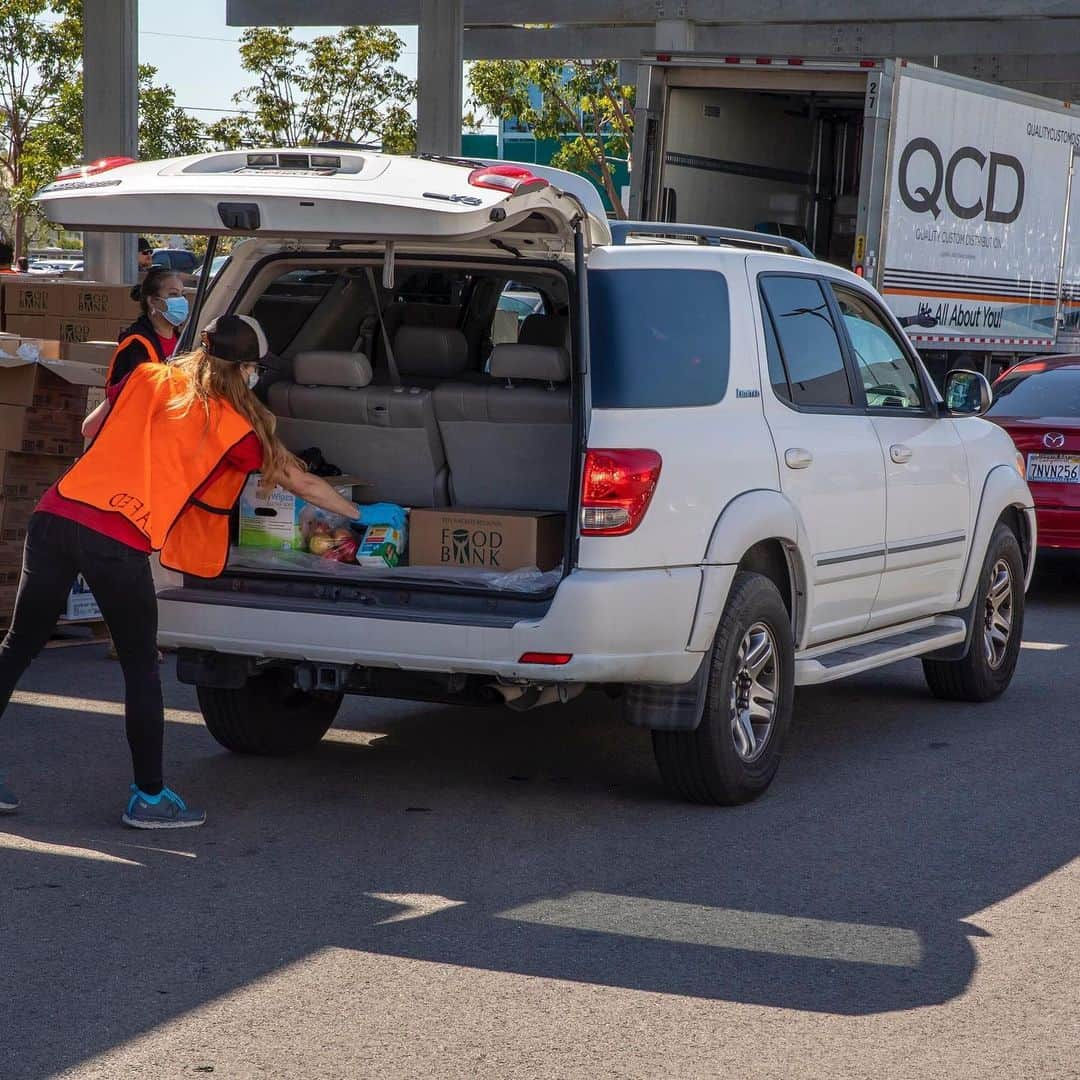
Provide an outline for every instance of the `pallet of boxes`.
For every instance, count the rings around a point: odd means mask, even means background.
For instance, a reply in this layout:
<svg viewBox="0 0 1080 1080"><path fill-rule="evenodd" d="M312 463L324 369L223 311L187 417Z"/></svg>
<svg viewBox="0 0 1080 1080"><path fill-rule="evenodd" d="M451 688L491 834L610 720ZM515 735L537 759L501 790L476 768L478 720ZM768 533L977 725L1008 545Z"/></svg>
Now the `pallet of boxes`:
<svg viewBox="0 0 1080 1080"><path fill-rule="evenodd" d="M9 624L20 576L23 544L29 519L41 495L65 473L85 447L80 428L84 417L103 399L106 371L119 332L135 318L138 308L130 302L129 286L101 286L94 283L11 276L5 281L0 297L0 561L0 624ZM70 596L64 620L72 622L97 621L102 617L84 582L78 581Z"/></svg>

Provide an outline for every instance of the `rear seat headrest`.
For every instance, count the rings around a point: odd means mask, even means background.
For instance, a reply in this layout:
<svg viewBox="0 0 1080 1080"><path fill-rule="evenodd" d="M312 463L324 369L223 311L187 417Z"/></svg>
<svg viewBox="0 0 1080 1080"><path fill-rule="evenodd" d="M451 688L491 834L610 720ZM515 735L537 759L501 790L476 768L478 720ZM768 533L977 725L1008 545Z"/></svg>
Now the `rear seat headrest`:
<svg viewBox="0 0 1080 1080"><path fill-rule="evenodd" d="M497 344L491 352L489 364L490 374L497 378L543 381L558 383L566 382L570 374L570 356L564 347L524 345L520 344Z"/></svg>
<svg viewBox="0 0 1080 1080"><path fill-rule="evenodd" d="M569 324L566 318L554 315L534 314L524 318L519 331L518 343L525 345L556 347L569 347Z"/></svg>
<svg viewBox="0 0 1080 1080"><path fill-rule="evenodd" d="M354 388L365 387L371 383L373 375L371 363L365 354L356 352L317 350L297 353L293 363L293 381L302 385Z"/></svg>
<svg viewBox="0 0 1080 1080"><path fill-rule="evenodd" d="M431 378L452 378L464 372L468 365L468 343L464 334L458 329L414 326L403 326L398 329L393 342L394 358L400 375Z"/></svg>

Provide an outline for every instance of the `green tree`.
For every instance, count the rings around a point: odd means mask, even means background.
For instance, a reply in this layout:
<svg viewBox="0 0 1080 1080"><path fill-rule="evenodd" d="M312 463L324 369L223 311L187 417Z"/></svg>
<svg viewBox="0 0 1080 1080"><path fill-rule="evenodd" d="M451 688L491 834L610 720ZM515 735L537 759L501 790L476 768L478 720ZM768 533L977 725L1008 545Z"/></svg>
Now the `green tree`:
<svg viewBox="0 0 1080 1080"><path fill-rule="evenodd" d="M555 166L589 176L602 186L618 218L626 216L612 173L611 161L629 158L633 134L634 87L619 84L616 61L608 60L503 60L479 61L472 65L468 78L473 105L501 119L521 121L539 139L558 139L562 145L551 161Z"/></svg>
<svg viewBox="0 0 1080 1080"><path fill-rule="evenodd" d="M16 252L24 252L28 225L40 223L30 201L36 190L53 179L62 167L83 161L83 88L81 70L82 34L82 6L80 0L0 0L0 163L5 199L0 202L0 231L8 222ZM173 88L155 83L156 69L149 65L139 65L139 157L148 160L197 152L202 149L203 129L199 121L176 105Z"/></svg>
<svg viewBox="0 0 1080 1080"><path fill-rule="evenodd" d="M211 139L225 148L262 145L299 146L334 140L362 143L376 140L389 152L406 152L415 145L415 125L406 107L416 94L416 84L395 67L403 49L403 40L389 28L356 26L318 37L308 43L294 39L291 28L250 28L243 33L240 49L241 67L258 80L232 97L243 114L218 121L207 129Z"/></svg>
<svg viewBox="0 0 1080 1080"><path fill-rule="evenodd" d="M81 57L81 3L63 0L0 0L0 184L4 197L4 219L0 230L9 232L17 254L25 250L26 220L32 188L28 186L26 172L32 156L28 151L37 125L46 119L61 90L76 73Z"/></svg>

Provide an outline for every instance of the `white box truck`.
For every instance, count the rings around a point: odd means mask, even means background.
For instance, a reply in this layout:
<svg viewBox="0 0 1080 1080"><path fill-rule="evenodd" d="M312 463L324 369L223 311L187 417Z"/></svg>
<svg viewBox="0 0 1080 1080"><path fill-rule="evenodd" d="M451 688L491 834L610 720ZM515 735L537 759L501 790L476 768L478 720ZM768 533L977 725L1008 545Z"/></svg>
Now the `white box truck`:
<svg viewBox="0 0 1080 1080"><path fill-rule="evenodd" d="M815 254L861 273L882 292L937 376L959 361L982 362L987 373L1021 353L1070 351L1080 345L1080 215L1072 182L1073 156L1080 139L1080 111L1051 100L898 60L817 61L797 58L650 56L641 70L629 216L648 220L722 225L784 235L807 243Z"/></svg>

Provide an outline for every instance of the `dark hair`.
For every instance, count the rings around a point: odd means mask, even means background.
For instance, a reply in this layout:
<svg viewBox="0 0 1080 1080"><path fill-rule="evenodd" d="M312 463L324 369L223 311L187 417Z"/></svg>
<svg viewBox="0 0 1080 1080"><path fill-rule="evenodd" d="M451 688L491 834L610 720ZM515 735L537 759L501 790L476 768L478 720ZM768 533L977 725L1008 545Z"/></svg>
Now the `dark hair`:
<svg viewBox="0 0 1080 1080"><path fill-rule="evenodd" d="M0 240L0 265L6 266L11 264L14 254L14 248L12 244L5 240Z"/></svg>
<svg viewBox="0 0 1080 1080"><path fill-rule="evenodd" d="M179 276L171 267L153 267L146 274L141 283L133 287L130 294L132 299L139 302L143 314L150 315L151 311L148 301L153 298L158 296L164 279L168 277Z"/></svg>
<svg viewBox="0 0 1080 1080"><path fill-rule="evenodd" d="M218 318L203 330L207 340L207 351L217 359L236 364L261 362L259 339L255 330L239 316L225 315Z"/></svg>
<svg viewBox="0 0 1080 1080"><path fill-rule="evenodd" d="M137 241L138 251L140 253L151 253L152 249L150 244L146 238L140 236Z"/></svg>

